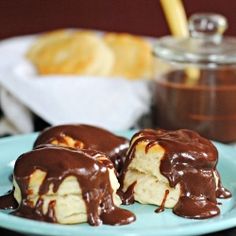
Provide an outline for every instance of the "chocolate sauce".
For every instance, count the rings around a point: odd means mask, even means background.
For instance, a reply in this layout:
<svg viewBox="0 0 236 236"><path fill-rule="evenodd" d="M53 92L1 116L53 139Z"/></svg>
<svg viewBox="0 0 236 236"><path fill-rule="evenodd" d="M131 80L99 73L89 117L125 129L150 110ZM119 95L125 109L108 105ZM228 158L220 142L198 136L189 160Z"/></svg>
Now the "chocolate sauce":
<svg viewBox="0 0 236 236"><path fill-rule="evenodd" d="M169 192L169 190L165 190L164 198L163 199L160 206L155 210L156 213L160 213L164 211L165 203L167 199Z"/></svg>
<svg viewBox="0 0 236 236"><path fill-rule="evenodd" d="M125 192L123 190L122 192L122 187L120 187L118 191L117 192L117 193L120 197L123 205L129 205L134 203L135 202L134 195L134 189L137 182L136 180L135 182L130 185Z"/></svg>
<svg viewBox="0 0 236 236"><path fill-rule="evenodd" d="M161 130L144 130L136 134L135 134L131 141L131 146L128 152L127 158L121 178L122 184L128 167L135 155L135 149L137 144L143 141L147 141L147 147L146 151L155 144L158 144L164 148L165 152L160 164L160 172L168 179L170 187L174 187L178 184L180 184L181 190L181 194L177 204L172 211L176 214L188 218L193 218L200 219L212 217L218 215L220 211L217 205L216 197L227 198L231 197L231 193L229 191L222 187L219 175L216 169L216 165L218 160L218 152L214 145L208 140L202 137L194 131L186 130L169 131ZM218 187L215 178L215 176L219 178Z"/></svg>
<svg viewBox="0 0 236 236"><path fill-rule="evenodd" d="M58 126L51 127L46 129L39 135L34 144L34 148L42 144L49 144L56 139L63 142L63 136L65 135L70 137L83 143L84 145L83 149L88 149L100 151L104 153L109 156L119 174L123 166L125 159L125 155L128 148L129 141L122 137L117 136L106 130L97 127L86 125L62 125ZM80 145L78 145L78 149L80 149Z"/></svg>
<svg viewBox="0 0 236 236"><path fill-rule="evenodd" d="M215 174L218 179L218 182L216 190L216 194L217 198L219 198L223 199L227 198L231 196L231 192L230 194L229 190L225 189L222 184L220 176L218 171L216 169Z"/></svg>
<svg viewBox="0 0 236 236"><path fill-rule="evenodd" d="M12 190L10 191L6 194L2 196L0 196L0 209L6 210L11 209L16 209L18 206L18 204L13 195L14 191Z"/></svg>
<svg viewBox="0 0 236 236"><path fill-rule="evenodd" d="M170 130L182 129L183 128L194 130L201 134L203 136L215 140L223 142L229 142L236 141L236 70L218 69L220 70L201 70L199 78L193 81L189 80L184 71L173 71L156 80L155 85L154 97L155 103L155 113L154 121L157 127Z"/></svg>
<svg viewBox="0 0 236 236"><path fill-rule="evenodd" d="M46 215L42 212L43 201L42 196L48 192L51 184L53 185L53 192L56 193L60 185L67 176L75 176L81 188L84 201L86 205L88 219L88 223L92 225L108 224L115 225L127 224L133 222L135 218L134 214L126 210L116 207L113 202L113 190L110 183L109 176L109 168L113 167L110 160L105 158L103 154L93 150L75 150L53 146L49 147L42 147L22 155L16 160L14 171L14 178L20 188L22 196L21 204L14 214L22 217L51 222L57 222L54 210L54 207L57 201L51 201L49 204L48 211ZM35 206L28 199L28 190L30 175L37 169L47 172L47 175L39 189L39 198Z"/></svg>

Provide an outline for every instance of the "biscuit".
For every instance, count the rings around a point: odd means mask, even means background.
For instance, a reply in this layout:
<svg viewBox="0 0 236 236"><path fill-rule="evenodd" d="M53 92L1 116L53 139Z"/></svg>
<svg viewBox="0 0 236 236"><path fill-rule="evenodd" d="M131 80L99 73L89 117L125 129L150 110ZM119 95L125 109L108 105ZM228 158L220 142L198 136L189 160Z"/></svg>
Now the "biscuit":
<svg viewBox="0 0 236 236"><path fill-rule="evenodd" d="M114 56L112 50L110 50L100 37L96 34L90 31L68 31L64 30L58 32L46 34L40 37L31 48L27 54L28 58L33 62L38 70L39 74L72 74L95 75L101 76L108 75L112 68L114 61Z"/></svg>
<svg viewBox="0 0 236 236"><path fill-rule="evenodd" d="M112 133L107 130L94 126L82 124L67 124L63 125L53 126L42 131L37 138L34 144L34 149L41 145L50 144L80 149L91 149L103 152L109 157L118 173L122 170L125 160L125 155L129 145L129 142L126 138L118 136Z"/></svg>
<svg viewBox="0 0 236 236"><path fill-rule="evenodd" d="M12 214L32 219L63 224L71 224L87 222L92 225L109 224L128 224L135 220L135 216L128 211L117 207L122 203L116 192L119 186L113 165L109 159L102 153L89 150L78 150L52 146L48 145L24 154L19 157L16 162L13 175L14 196L19 205L18 209ZM117 216L114 219L110 217L113 214Z"/></svg>
<svg viewBox="0 0 236 236"><path fill-rule="evenodd" d="M71 31L69 31L61 29L62 30L57 30L45 33L39 36L36 40L36 42L34 42L28 50L25 56L33 62L37 62L39 59L40 61L40 55L44 49L44 47L48 47L48 46L56 44L60 42L69 38L71 33Z"/></svg>
<svg viewBox="0 0 236 236"><path fill-rule="evenodd" d="M164 198L166 190L170 191L165 202L165 207L170 208L174 207L178 201L180 194L180 186L178 183L173 189L169 185L168 179L160 173L160 163L165 151L160 145L156 145L149 149L147 153L145 150L148 143L144 141L139 143L138 143L135 149L135 156L130 164L129 163L128 169L125 175L123 190L126 191L129 186L136 181L134 199L139 202L143 204L151 204L155 205L160 206Z"/></svg>
<svg viewBox="0 0 236 236"><path fill-rule="evenodd" d="M128 193L132 193L135 200L143 204L151 204L159 206L155 212L160 212L164 210L164 207L173 208L173 212L180 216L188 218L201 219L213 217L219 214L220 210L217 204L217 198L228 198L232 195L228 190L223 187L220 180L220 176L216 168L218 157L218 153L216 147L208 140L202 137L197 133L193 131L185 129L173 131L147 129L139 132L134 135L131 141L121 179L121 184L124 193L123 196L128 196L128 199L132 199Z"/></svg>
<svg viewBox="0 0 236 236"><path fill-rule="evenodd" d="M104 35L104 40L107 44L113 51L115 55L115 62L112 70L111 75L116 76L120 76L127 77L132 79L145 78L151 78L153 73L153 61L151 45L146 41L140 37L128 34L108 33Z"/></svg>

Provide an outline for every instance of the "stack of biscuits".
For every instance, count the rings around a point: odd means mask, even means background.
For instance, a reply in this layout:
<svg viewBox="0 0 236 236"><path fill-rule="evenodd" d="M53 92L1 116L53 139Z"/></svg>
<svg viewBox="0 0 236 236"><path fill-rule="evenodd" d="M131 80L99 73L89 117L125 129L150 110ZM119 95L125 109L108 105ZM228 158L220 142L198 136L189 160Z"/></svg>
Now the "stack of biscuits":
<svg viewBox="0 0 236 236"><path fill-rule="evenodd" d="M151 78L153 69L153 60L151 50L151 44L141 37L123 33L107 33L101 36L96 32L91 31L65 30L59 30L43 34L36 39L27 52L26 56L35 66L39 75L58 74L65 74L103 76L119 76L132 79L141 78Z"/></svg>

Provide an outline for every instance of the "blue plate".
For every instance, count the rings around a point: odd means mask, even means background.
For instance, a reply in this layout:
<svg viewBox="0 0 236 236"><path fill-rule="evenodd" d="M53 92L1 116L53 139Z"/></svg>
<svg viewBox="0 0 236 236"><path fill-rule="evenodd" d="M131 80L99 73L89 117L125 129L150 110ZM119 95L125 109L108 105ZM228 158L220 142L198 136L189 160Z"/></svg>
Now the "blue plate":
<svg viewBox="0 0 236 236"><path fill-rule="evenodd" d="M46 235L52 235L59 236L63 235L100 236L133 236L180 235L195 235L217 231L236 226L236 154L236 150L229 146L218 143L215 143L219 151L219 159L218 168L222 177L223 184L233 192L233 198L226 200L219 200L223 204L220 206L221 210L221 214L215 218L204 220L192 220L179 217L173 214L171 210L167 209L163 212L159 214L154 213L155 206L136 204L126 207L128 209L135 213L137 220L133 224L122 226L112 226L104 225L97 227L93 227L87 224L65 225L52 224L30 220L10 215L3 211L0 212L0 226L8 229L27 234ZM29 134L31 135L26 135L0 139L0 194L4 194L11 189L11 183L9 179L9 176L12 172L14 161L20 154L31 149L37 134ZM119 134L130 137L129 136L133 133L127 132L120 132Z"/></svg>

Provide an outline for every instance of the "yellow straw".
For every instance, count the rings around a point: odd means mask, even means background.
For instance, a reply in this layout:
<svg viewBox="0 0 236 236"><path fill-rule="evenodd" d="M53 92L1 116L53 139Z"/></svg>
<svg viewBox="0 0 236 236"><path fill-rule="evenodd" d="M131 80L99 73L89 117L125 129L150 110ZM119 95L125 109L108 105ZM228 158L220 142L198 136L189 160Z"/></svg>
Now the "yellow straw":
<svg viewBox="0 0 236 236"><path fill-rule="evenodd" d="M188 37L189 35L187 20L187 19L183 5L181 0L160 0L162 7L172 35L176 37Z"/></svg>
<svg viewBox="0 0 236 236"><path fill-rule="evenodd" d="M183 4L181 0L160 0L166 19L172 35L176 37L189 37L189 33L187 19ZM200 75L200 71L197 69L192 67L188 67L187 69L186 67L186 73L188 77L188 81L189 83L193 83L198 79Z"/></svg>

